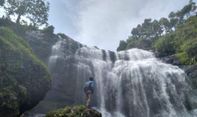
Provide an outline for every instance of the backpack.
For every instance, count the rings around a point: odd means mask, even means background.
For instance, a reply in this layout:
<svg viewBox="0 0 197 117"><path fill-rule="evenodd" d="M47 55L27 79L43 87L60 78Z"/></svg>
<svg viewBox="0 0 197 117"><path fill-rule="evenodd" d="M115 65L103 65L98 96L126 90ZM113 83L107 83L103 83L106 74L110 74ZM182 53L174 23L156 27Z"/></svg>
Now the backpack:
<svg viewBox="0 0 197 117"><path fill-rule="evenodd" d="M93 94L94 88L92 85L93 85L93 81L89 81L85 84L84 91L85 93L90 90Z"/></svg>

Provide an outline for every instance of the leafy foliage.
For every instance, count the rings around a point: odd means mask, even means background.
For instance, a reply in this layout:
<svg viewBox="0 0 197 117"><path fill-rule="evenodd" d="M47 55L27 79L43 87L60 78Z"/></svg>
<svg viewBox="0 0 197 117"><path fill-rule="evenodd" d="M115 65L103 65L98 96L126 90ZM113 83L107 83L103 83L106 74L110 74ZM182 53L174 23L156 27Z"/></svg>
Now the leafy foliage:
<svg viewBox="0 0 197 117"><path fill-rule="evenodd" d="M54 26L51 25L43 29L43 31L45 34L52 35L54 34L54 28L55 30Z"/></svg>
<svg viewBox="0 0 197 117"><path fill-rule="evenodd" d="M126 49L133 48L139 48L149 50L152 42L152 40L138 39L132 39L132 37L130 37L127 41L128 45L127 45Z"/></svg>
<svg viewBox="0 0 197 117"><path fill-rule="evenodd" d="M188 53L188 57L189 57L190 59L191 57L193 62L197 62L197 41L195 41L195 42L190 44L190 46L185 49L185 52Z"/></svg>
<svg viewBox="0 0 197 117"><path fill-rule="evenodd" d="M175 31L177 27L184 24L189 17L191 17L191 14L195 12L196 8L197 8L195 3L191 1L180 10L176 12L171 12L168 17L169 18L162 18L159 20L145 19L143 23L142 24L138 24L137 27L133 28L131 32L131 35L127 40L125 45L125 42L123 47L123 42L121 41L118 48L117 49L118 51L132 48L136 48L136 47L149 50L152 49L155 42L157 40L163 36L173 32ZM159 43L156 45L159 46ZM166 40L169 41L169 40L170 39ZM160 42L161 44L161 39ZM173 49L172 51L174 51Z"/></svg>
<svg viewBox="0 0 197 117"><path fill-rule="evenodd" d="M176 31L167 35L165 35L160 38L154 43L154 47L157 52L159 52L159 56L168 56L174 54L176 54L182 64L195 64L197 61L197 54L196 56L197 50L197 17L193 16L195 17L190 17L185 23L177 27Z"/></svg>
<svg viewBox="0 0 197 117"><path fill-rule="evenodd" d="M30 19L30 21L32 21L34 27L40 26L44 24L47 24L48 19L49 3L50 2L46 2L46 3L42 0L31 0L31 5L33 6L29 9L29 13L32 14L26 17Z"/></svg>
<svg viewBox="0 0 197 117"><path fill-rule="evenodd" d="M171 12L168 17L169 18L161 18L158 22L157 20L145 19L143 23L138 25L137 27L132 29L131 33L132 35L128 38L126 42L125 41L121 41L119 46L117 50L119 51L122 50L133 48L139 48L143 49L150 50L150 49L155 51L159 57L163 57L173 55L175 54L182 64L196 64L197 62L197 54L196 56L197 50L197 17L191 15L196 9L197 8L194 2L190 1L189 4L185 5L182 9L176 12Z"/></svg>
<svg viewBox="0 0 197 117"><path fill-rule="evenodd" d="M162 57L170 55L175 54L177 45L175 41L174 36L173 34L169 34L165 36L160 38L154 43L154 47L158 53L158 56Z"/></svg>
<svg viewBox="0 0 197 117"><path fill-rule="evenodd" d="M17 18L16 23L20 23L21 17L24 17L30 20L34 27L39 26L40 26L44 24L47 24L48 19L49 3L42 0L6 0L7 5L4 5L4 10L5 8L7 16L10 20L10 16L17 16Z"/></svg>
<svg viewBox="0 0 197 117"><path fill-rule="evenodd" d="M120 51L125 49L127 47L127 43L123 40L121 40L119 44L119 47L116 49Z"/></svg>

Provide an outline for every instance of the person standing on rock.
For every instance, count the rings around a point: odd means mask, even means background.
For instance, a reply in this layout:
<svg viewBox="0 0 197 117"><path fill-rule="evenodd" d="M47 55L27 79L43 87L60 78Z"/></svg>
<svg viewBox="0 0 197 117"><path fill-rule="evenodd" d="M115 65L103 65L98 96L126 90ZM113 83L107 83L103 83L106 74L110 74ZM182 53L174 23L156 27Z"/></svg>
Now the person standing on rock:
<svg viewBox="0 0 197 117"><path fill-rule="evenodd" d="M84 91L86 98L86 105L89 109L90 105L91 99L94 92L95 86L95 82L93 77L90 77L88 81L86 81L84 89Z"/></svg>

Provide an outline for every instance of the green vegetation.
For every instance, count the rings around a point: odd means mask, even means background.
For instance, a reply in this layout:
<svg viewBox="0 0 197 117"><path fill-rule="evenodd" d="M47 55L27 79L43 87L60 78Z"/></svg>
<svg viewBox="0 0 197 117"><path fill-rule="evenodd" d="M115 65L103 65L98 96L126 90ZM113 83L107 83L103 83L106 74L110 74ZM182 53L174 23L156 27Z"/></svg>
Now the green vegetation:
<svg viewBox="0 0 197 117"><path fill-rule="evenodd" d="M50 87L50 76L47 70L47 68L33 53L29 46L24 39L16 35L13 31L8 28L2 27L0 27L0 115L6 117L14 117L33 107L43 98Z"/></svg>
<svg viewBox="0 0 197 117"><path fill-rule="evenodd" d="M16 24L17 22L17 24L21 23L21 19L23 18L22 23L28 23L23 19L25 18L29 20L34 27L40 26L46 24L47 24L48 19L49 3L44 0L5 0L6 5L3 1L1 4L2 6L4 3L4 8L6 12L7 18L10 19L11 19L11 16L17 16Z"/></svg>
<svg viewBox="0 0 197 117"><path fill-rule="evenodd" d="M51 84L50 76L46 65L37 58L37 56L42 55L45 61L46 54L50 54L50 52L44 50L51 48L45 42L41 42L33 40L41 45L45 44L47 48L41 49L37 48L35 49L39 49L38 52L44 52L41 54L37 54L34 49L35 48L30 48L33 44L30 42L27 43L28 39L31 39L31 37L27 37L27 33L35 31L43 32L39 29L39 26L48 25L48 19L49 3L44 0L0 0L0 7L4 9L7 17L3 16L0 20L0 116L9 117L15 117L28 110L33 108L39 101L43 99L46 93L49 89ZM54 36L53 32L55 27L50 26L44 30L43 33L47 39L49 38L51 43L55 43L56 40L51 40ZM17 18L16 23L13 22L13 16Z"/></svg>
<svg viewBox="0 0 197 117"><path fill-rule="evenodd" d="M159 52L159 56L164 57L162 56L167 56L175 54L182 64L196 64L197 62L197 24L197 18L195 15L194 17L190 17L185 23L177 27L177 29L173 32L169 34L163 36L157 40L155 41L154 46L155 50Z"/></svg>
<svg viewBox="0 0 197 117"><path fill-rule="evenodd" d="M159 38L159 39L155 41L154 45L154 49L155 47L156 51L160 52L157 54L161 57L167 56L175 54L177 46L178 46L176 43L176 41L174 37L176 37L172 34L168 34L164 36Z"/></svg>
<svg viewBox="0 0 197 117"><path fill-rule="evenodd" d="M84 106L74 106L72 107L65 107L61 109L56 110L48 113L46 116L47 117L101 117L101 114L95 110L91 109L88 109Z"/></svg>
<svg viewBox="0 0 197 117"><path fill-rule="evenodd" d="M58 36L54 34L54 27L52 25L44 28L45 29L39 29L30 25L24 25L18 24L13 22L8 19L4 18L3 18L1 19L0 20L0 27L8 27L12 30L18 35L27 41L29 45L32 49L33 53L35 53L39 59L43 60L46 64L48 61L48 59L51 53L51 46L55 44L58 38ZM40 34L42 35L39 35Z"/></svg>
<svg viewBox="0 0 197 117"><path fill-rule="evenodd" d="M44 28L42 32L48 35L50 35L54 34L54 28L55 30L54 26L51 25L49 26L45 28Z"/></svg>
<svg viewBox="0 0 197 117"><path fill-rule="evenodd" d="M172 12L170 13L168 18L161 18L161 19L157 21L158 20L145 19L143 23L138 25L137 26L137 27L132 29L131 34L131 36L125 41L120 41L119 47L116 49L119 51L128 49L133 48L139 48L149 50L154 50L157 54L160 57L164 57L174 55L177 57L181 64L196 64L197 62L197 17L190 14L194 14L197 7L195 3L191 1L180 10L176 12Z"/></svg>

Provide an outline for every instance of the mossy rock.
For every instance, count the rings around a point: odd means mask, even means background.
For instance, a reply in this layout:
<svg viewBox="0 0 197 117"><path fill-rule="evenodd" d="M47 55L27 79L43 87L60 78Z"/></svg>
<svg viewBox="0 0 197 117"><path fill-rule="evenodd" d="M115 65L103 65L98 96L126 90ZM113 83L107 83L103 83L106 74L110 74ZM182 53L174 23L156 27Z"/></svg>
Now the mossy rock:
<svg viewBox="0 0 197 117"><path fill-rule="evenodd" d="M93 109L89 109L84 106L80 105L82 106L65 107L61 109L60 109L47 113L46 117L102 117L101 113L100 113L97 111Z"/></svg>
<svg viewBox="0 0 197 117"><path fill-rule="evenodd" d="M43 99L47 91L49 90L50 86L50 76L48 71L46 65L37 58L34 54L29 46L24 39L15 34L15 32L14 32L8 28L4 27L0 27L0 116L5 117L15 117L28 110L35 106L39 101Z"/></svg>

